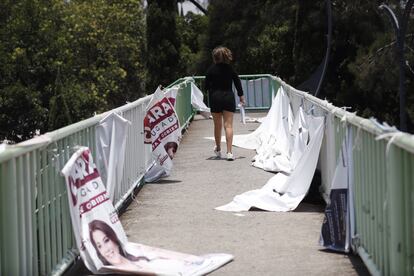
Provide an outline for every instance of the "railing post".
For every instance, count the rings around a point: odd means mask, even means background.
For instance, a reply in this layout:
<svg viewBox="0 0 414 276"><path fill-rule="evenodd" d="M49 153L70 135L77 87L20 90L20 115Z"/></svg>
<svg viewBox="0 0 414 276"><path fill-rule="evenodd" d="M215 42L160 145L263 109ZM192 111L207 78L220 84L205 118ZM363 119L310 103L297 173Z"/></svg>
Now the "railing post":
<svg viewBox="0 0 414 276"><path fill-rule="evenodd" d="M398 153L399 149L395 146L391 145L388 155L387 162L387 181L389 216L389 220L388 229L390 237L389 241L390 271L390 275L396 275L394 276L404 275L404 265L405 261L404 250L405 244L403 240L403 230L404 226L403 217L403 195L401 171L401 159Z"/></svg>
<svg viewBox="0 0 414 276"><path fill-rule="evenodd" d="M18 204L18 185L15 173L16 173L16 159L12 159L0 165L0 211L0 223L1 232L0 230L1 257L0 261L1 265L0 275L22 275L22 268L21 266L25 264L25 254L19 254L19 247L18 211L20 207Z"/></svg>

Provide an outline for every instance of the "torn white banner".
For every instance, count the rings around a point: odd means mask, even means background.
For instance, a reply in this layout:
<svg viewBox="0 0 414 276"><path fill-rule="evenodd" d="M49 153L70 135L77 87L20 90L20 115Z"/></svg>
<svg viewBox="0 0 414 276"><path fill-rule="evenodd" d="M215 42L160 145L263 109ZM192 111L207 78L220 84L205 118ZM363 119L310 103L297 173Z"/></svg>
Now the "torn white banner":
<svg viewBox="0 0 414 276"><path fill-rule="evenodd" d="M247 135L235 135L233 139L233 145L239 147L249 149L257 149L263 144L271 142L273 140L278 140L277 150L288 154L289 148L289 143L288 134L293 122L293 116L288 97L284 91L283 87L280 87L277 94L272 103L272 105L267 115L260 126L253 132Z"/></svg>
<svg viewBox="0 0 414 276"><path fill-rule="evenodd" d="M119 189L123 174L126 141L127 135L127 128L130 122L114 112L112 112L102 119L96 129L97 166L101 176L102 180L105 185L111 200L113 202L116 187Z"/></svg>
<svg viewBox="0 0 414 276"><path fill-rule="evenodd" d="M269 211L290 211L295 209L305 196L310 186L316 167L324 131L324 117L314 117L308 114L307 123L309 126L309 140L299 161L292 173L289 176L282 173L278 173L267 182L261 189L249 191L235 197L231 203L215 208L222 211L247 211L253 207Z"/></svg>
<svg viewBox="0 0 414 276"><path fill-rule="evenodd" d="M194 109L200 112L200 113L203 117L208 118L211 116L210 109L205 104L203 99L204 97L202 92L192 81L191 83L191 103Z"/></svg>

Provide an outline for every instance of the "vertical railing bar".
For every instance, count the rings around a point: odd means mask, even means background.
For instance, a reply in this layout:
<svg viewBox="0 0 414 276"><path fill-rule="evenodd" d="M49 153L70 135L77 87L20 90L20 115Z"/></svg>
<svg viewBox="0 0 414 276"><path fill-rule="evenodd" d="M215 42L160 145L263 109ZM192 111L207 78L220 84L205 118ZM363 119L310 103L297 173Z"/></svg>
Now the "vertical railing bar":
<svg viewBox="0 0 414 276"><path fill-rule="evenodd" d="M379 177L378 172L380 168L379 163L379 153L380 151L378 145L378 140L377 142L373 136L373 140L374 162L373 174L374 182L375 206L375 218L374 220L375 232L376 256L376 263L380 268L382 263L381 260L382 251L381 248L381 234L379 226L380 209L381 195L380 186L381 188L381 182L380 184L381 179Z"/></svg>
<svg viewBox="0 0 414 276"><path fill-rule="evenodd" d="M30 172L31 174L30 176L31 182L29 185L29 189L31 208L31 214L30 212L31 220L31 224L32 232L31 230L32 248L32 252L33 262L32 267L33 271L33 275L37 275L39 273L39 269L38 258L39 260L38 250L39 248L37 235L38 231L37 214L37 206L36 202L38 194L37 185L38 187L37 175L39 174L38 159L38 150L34 150L36 151L31 152L30 157L31 168Z"/></svg>
<svg viewBox="0 0 414 276"><path fill-rule="evenodd" d="M37 159L38 168L37 181L37 213L38 229L38 233L39 249L38 251L40 263L39 264L39 271L40 275L47 275L46 246L45 236L44 205L44 194L43 190L44 180L44 162L43 157L44 153L43 151L39 151Z"/></svg>
<svg viewBox="0 0 414 276"><path fill-rule="evenodd" d="M365 152L363 165L364 169L363 172L362 193L363 212L364 216L363 217L364 229L362 238L363 244L367 252L371 252L370 249L369 238L367 234L368 234L369 228L369 216L368 211L369 209L367 195L367 172L368 168L367 163L367 157L369 148L367 146L367 137L366 137L368 134L364 132L363 139L363 148Z"/></svg>
<svg viewBox="0 0 414 276"><path fill-rule="evenodd" d="M44 218L45 222L43 230L44 230L45 243L45 247L46 267L46 273L49 274L52 269L51 247L50 222L50 212L49 208L50 202L50 196L48 178L48 172L50 169L50 165L48 161L47 155L47 151L43 149L42 154L43 165L42 168L43 169L42 180L44 194L43 203L42 201L44 212Z"/></svg>
<svg viewBox="0 0 414 276"><path fill-rule="evenodd" d="M265 78L261 77L260 80L260 86L261 90L260 88L261 94L261 106L259 107L264 107L264 94L263 83L263 79Z"/></svg>
<svg viewBox="0 0 414 276"><path fill-rule="evenodd" d="M379 256L378 267L380 271L384 272L385 270L384 253L385 255L384 232L384 213L383 208L385 191L384 190L384 181L385 177L382 173L386 169L383 163L384 156L383 155L383 141L380 140L375 143L376 147L377 156L376 160L378 160L378 165L376 171L378 175L377 180L378 178L378 186L377 190L378 192L377 196L378 204L378 214L377 218L378 222L377 224L378 232L378 236Z"/></svg>
<svg viewBox="0 0 414 276"><path fill-rule="evenodd" d="M354 195L355 199L354 202L354 206L356 223L355 227L356 233L356 237L361 236L362 224L361 220L362 216L361 209L362 211L361 204L361 166L362 168L361 161L361 152L359 143L362 143L361 142L357 140L357 131L355 127L353 127L354 143L358 143L358 144L354 146L353 151L353 157L355 161L354 169L355 167L354 179L353 184L354 182ZM336 122L339 120L335 118Z"/></svg>
<svg viewBox="0 0 414 276"><path fill-rule="evenodd" d="M414 215L409 212L410 208L410 196L411 196L409 187L410 183L409 174L410 167L408 166L409 162L409 158L408 153L400 150L402 157L402 166L401 171L402 177L403 191L404 199L403 197L404 205L403 211L404 213L404 240L407 241L403 245L405 252L404 256L406 265L405 266L405 271L407 275L413 274L414 268L411 261L412 257L409 253L412 253L411 248L411 242L413 238L414 232L409 231L411 225L410 216Z"/></svg>
<svg viewBox="0 0 414 276"><path fill-rule="evenodd" d="M31 166L31 156L33 152L28 152L22 156L22 169L21 173L23 177L22 185L23 199L22 209L24 210L24 220L25 235L23 236L26 242L25 247L26 252L24 253L27 257L26 272L31 275L34 275L33 266L34 261L33 254L33 243L32 234L35 230L32 226L33 215L32 202L32 196L30 192L31 191L33 170Z"/></svg>
<svg viewBox="0 0 414 276"><path fill-rule="evenodd" d="M17 242L16 246L18 249L20 261L20 272L23 275L28 275L27 267L30 254L27 249L27 240L25 239L27 230L25 226L26 219L25 215L25 193L28 193L24 189L23 163L24 155L16 158L15 165L16 187L17 191L16 206L18 207L17 218L17 231L19 240Z"/></svg>
<svg viewBox="0 0 414 276"><path fill-rule="evenodd" d="M250 78L251 83L253 84L253 88L254 102L254 106L256 107L258 106L257 103L256 86L256 82L254 78Z"/></svg>
<svg viewBox="0 0 414 276"><path fill-rule="evenodd" d="M369 191L368 193L370 209L369 218L370 216L369 225L370 229L369 234L371 249L372 251L370 252L375 263L376 263L376 252L377 254L376 246L375 231L376 233L375 220L375 193L374 170L374 163L372 160L375 156L373 145L375 141L372 134L369 134L368 145L369 143L369 154L370 158L369 163L369 173L368 177L369 181L369 187L368 185Z"/></svg>
<svg viewBox="0 0 414 276"><path fill-rule="evenodd" d="M372 256L375 263L378 264L378 246L377 239L378 229L376 223L376 215L377 215L376 211L377 195L377 191L376 187L377 187L375 170L376 164L376 154L375 145L376 141L372 135L370 135L370 153L371 151L370 170L369 174L370 176L370 185L371 213L371 241L373 248Z"/></svg>
<svg viewBox="0 0 414 276"><path fill-rule="evenodd" d="M51 241L50 245L51 249L51 261L52 265L51 269L58 263L57 256L57 246L55 241L57 237L56 220L57 216L56 215L56 205L55 178L55 172L56 168L54 162L55 158L54 154L55 150L54 146L50 148L47 156L48 160L48 168L47 173L48 179L47 183L49 191L49 200L48 204L49 214L50 237Z"/></svg>
<svg viewBox="0 0 414 276"><path fill-rule="evenodd" d="M63 194L63 188L62 190L60 171L63 167L62 167L64 163L60 162L61 156L60 158L62 145L62 140L56 142L57 146L55 160L56 167L55 169L54 180L56 203L55 207L56 209L56 235L57 255L57 259L60 260L62 259L64 255L63 246L62 241L63 243L62 234L62 200L64 199Z"/></svg>
<svg viewBox="0 0 414 276"><path fill-rule="evenodd" d="M383 226L383 231L384 255L384 275L389 275L390 271L389 258L389 247L388 224L388 214L389 210L387 202L388 193L387 182L387 170L386 159L387 157L385 153L386 143L383 141L381 141L382 163L382 167L383 169L381 173L383 177L382 176L383 182L383 202L382 211L383 223L382 228Z"/></svg>
<svg viewBox="0 0 414 276"><path fill-rule="evenodd" d="M62 204L63 202L62 209L62 226L63 246L63 250L65 251L69 250L72 243L71 242L71 234L72 226L70 222L70 216L68 204L68 198L66 184L64 184L63 193ZM62 149L60 149L60 151L61 161L60 159L61 164L65 164L69 158L69 152L68 148L69 146L68 139L70 138L63 138L62 141Z"/></svg>

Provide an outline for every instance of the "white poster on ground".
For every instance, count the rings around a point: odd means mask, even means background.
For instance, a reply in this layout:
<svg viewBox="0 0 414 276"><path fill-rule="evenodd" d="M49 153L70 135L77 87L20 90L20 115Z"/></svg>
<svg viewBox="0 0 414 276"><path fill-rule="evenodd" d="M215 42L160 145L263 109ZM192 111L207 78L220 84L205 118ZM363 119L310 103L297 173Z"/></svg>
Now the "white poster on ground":
<svg viewBox="0 0 414 276"><path fill-rule="evenodd" d="M113 202L116 187L121 187L117 184L121 182L123 174L126 141L127 135L127 127L129 126L130 122L119 115L112 112L100 121L96 129L97 165L99 171L101 175L101 178L104 183L108 192L112 202Z"/></svg>
<svg viewBox="0 0 414 276"><path fill-rule="evenodd" d="M156 181L163 177L169 176L173 166L172 160L177 149L181 138L181 133L179 121L175 111L174 106L170 101L169 98L177 94L171 93L166 95L159 87L154 93L151 100L146 109L147 111L144 121L144 129L145 143L152 145L152 154L156 164L147 172L144 178L146 182L151 182Z"/></svg>
<svg viewBox="0 0 414 276"><path fill-rule="evenodd" d="M212 254L199 256L181 253L129 242L101 179L89 149L81 146L72 156L61 171L66 181L70 211L76 243L83 261L88 269L94 273L129 273L137 275L204 275L232 260L234 256L227 254Z"/></svg>
<svg viewBox="0 0 414 276"><path fill-rule="evenodd" d="M290 143L290 130L292 129L293 121L293 114L290 105L290 101L283 88L284 87L280 87L277 94L267 115L259 127L252 133L245 135L235 135L233 141L233 145L239 147L256 150L256 155L253 159L253 166L269 171L277 172L281 171L285 171L286 165L289 161Z"/></svg>

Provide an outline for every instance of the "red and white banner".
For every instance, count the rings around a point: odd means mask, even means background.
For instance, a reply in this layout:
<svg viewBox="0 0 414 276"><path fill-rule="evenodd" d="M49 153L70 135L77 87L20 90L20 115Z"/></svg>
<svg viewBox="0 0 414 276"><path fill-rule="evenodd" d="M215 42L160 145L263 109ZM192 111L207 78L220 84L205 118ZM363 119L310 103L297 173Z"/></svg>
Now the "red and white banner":
<svg viewBox="0 0 414 276"><path fill-rule="evenodd" d="M147 112L144 121L144 127L145 143L152 145L152 153L156 163L154 167L150 169L146 176L146 181L149 180L148 182L155 181L162 177L169 176L173 166L172 160L177 149L181 138L181 132L179 120L176 114L172 100L175 102L176 93L178 92L165 94L159 87L154 93L150 102L147 107Z"/></svg>
<svg viewBox="0 0 414 276"><path fill-rule="evenodd" d="M232 260L234 256L227 254L214 254L198 256L181 253L129 242L104 186L89 149L85 147L81 147L75 152L62 170L66 181L71 218L77 246L81 256L87 268L94 273L112 273L116 272L131 273L138 275L204 275Z"/></svg>

